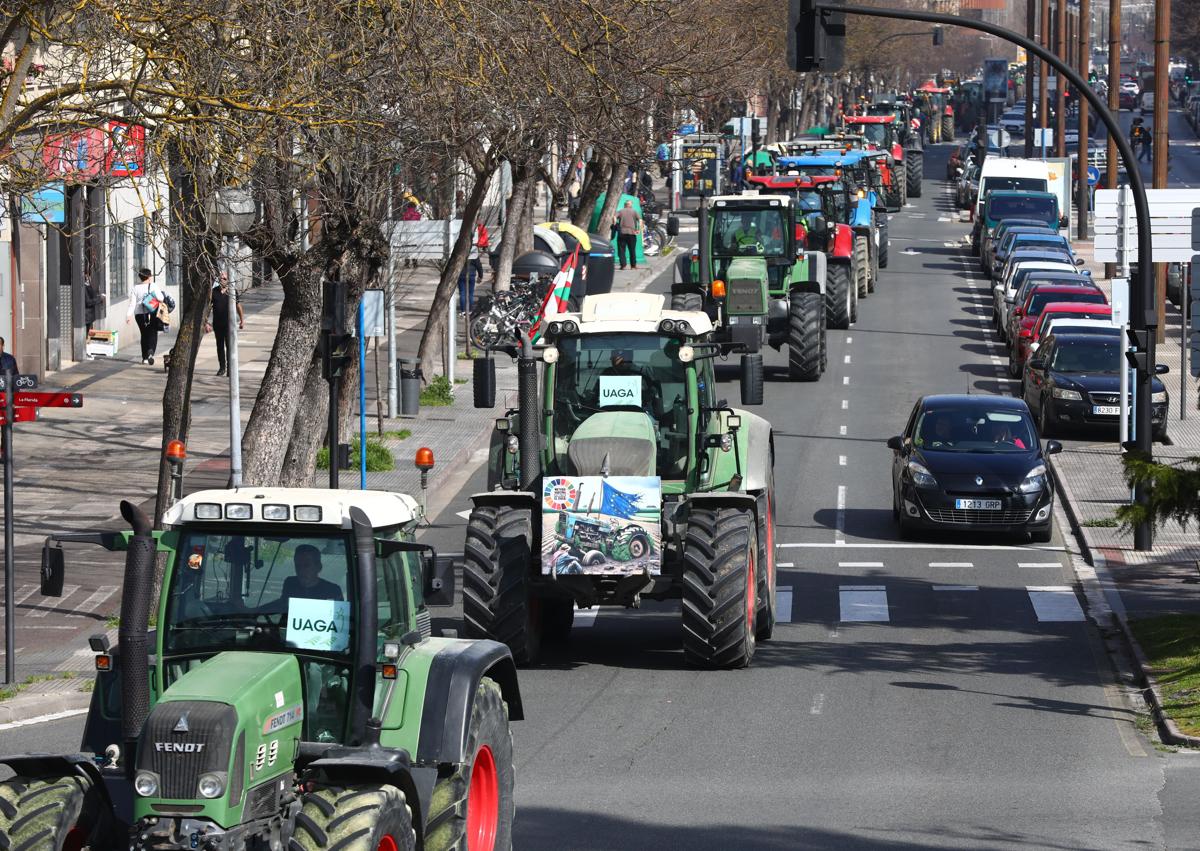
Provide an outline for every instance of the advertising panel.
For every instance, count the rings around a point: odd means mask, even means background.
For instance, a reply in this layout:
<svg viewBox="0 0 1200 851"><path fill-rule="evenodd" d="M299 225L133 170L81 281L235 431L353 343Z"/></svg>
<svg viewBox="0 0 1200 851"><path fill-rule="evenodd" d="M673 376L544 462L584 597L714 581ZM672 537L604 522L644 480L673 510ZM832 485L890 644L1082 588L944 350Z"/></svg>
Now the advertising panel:
<svg viewBox="0 0 1200 851"><path fill-rule="evenodd" d="M661 479L657 477L627 476L563 476L546 478L543 489L542 571L544 575L589 575L618 576L639 574L658 575L661 571Z"/></svg>
<svg viewBox="0 0 1200 851"><path fill-rule="evenodd" d="M703 194L716 194L718 185L718 173L720 166L717 148L714 144L695 144L683 143L681 148L682 186L683 195L689 197L697 197Z"/></svg>
<svg viewBox="0 0 1200 851"><path fill-rule="evenodd" d="M1008 92L1008 59L985 59L984 64L984 77L983 86L985 102L1006 101Z"/></svg>

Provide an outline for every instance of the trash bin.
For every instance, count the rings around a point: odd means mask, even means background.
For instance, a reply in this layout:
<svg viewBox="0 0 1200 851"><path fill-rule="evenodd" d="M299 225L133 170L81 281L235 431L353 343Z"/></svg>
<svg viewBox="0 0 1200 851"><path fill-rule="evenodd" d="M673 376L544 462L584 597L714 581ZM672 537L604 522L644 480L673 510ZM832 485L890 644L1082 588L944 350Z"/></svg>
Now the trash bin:
<svg viewBox="0 0 1200 851"><path fill-rule="evenodd" d="M418 416L419 410L422 376L419 359L398 358L400 401L400 417L411 418Z"/></svg>
<svg viewBox="0 0 1200 851"><path fill-rule="evenodd" d="M555 257L545 252L535 250L524 253L515 259L512 265L512 274L513 278L527 279L532 275L536 275L541 283L547 285L557 274L560 268L560 263Z"/></svg>
<svg viewBox="0 0 1200 851"><path fill-rule="evenodd" d="M587 280L586 295L602 294L611 292L614 275L615 258L612 243L601 235L590 232L589 237L591 246L587 258Z"/></svg>

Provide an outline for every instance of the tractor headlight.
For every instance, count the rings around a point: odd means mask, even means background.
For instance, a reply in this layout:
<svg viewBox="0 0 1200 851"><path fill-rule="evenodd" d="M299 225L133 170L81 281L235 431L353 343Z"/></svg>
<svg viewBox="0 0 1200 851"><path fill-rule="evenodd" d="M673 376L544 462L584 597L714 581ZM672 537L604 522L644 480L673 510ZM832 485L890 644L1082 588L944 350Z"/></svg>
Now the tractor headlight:
<svg viewBox="0 0 1200 851"><path fill-rule="evenodd" d="M201 797L209 799L214 799L219 797L225 793L225 775L213 772L215 773L206 773L201 775L198 782L198 792Z"/></svg>
<svg viewBox="0 0 1200 851"><path fill-rule="evenodd" d="M262 507L262 515L264 520L279 521L285 521L289 520L290 514L290 509L288 505L280 504L264 504Z"/></svg>
<svg viewBox="0 0 1200 851"><path fill-rule="evenodd" d="M1023 493L1034 493L1039 492L1046 487L1046 469L1044 465L1040 464L1031 469L1019 486L1018 490Z"/></svg>
<svg viewBox="0 0 1200 851"><path fill-rule="evenodd" d="M519 449L519 438L515 435L509 435L506 441L506 448L507 452L514 455L518 453Z"/></svg>
<svg viewBox="0 0 1200 851"><path fill-rule="evenodd" d="M250 504L232 503L225 506L225 519L234 520L250 520L252 517L252 508Z"/></svg>
<svg viewBox="0 0 1200 851"><path fill-rule="evenodd" d="M135 775L134 788L137 794L142 797L150 797L154 796L158 793L159 785L158 777L155 773L148 771L140 771Z"/></svg>

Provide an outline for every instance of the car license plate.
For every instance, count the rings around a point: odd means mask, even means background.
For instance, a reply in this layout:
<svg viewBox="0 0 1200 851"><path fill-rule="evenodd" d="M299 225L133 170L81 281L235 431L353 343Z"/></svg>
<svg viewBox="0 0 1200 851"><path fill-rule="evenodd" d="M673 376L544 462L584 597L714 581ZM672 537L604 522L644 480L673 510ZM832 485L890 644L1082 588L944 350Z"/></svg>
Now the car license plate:
<svg viewBox="0 0 1200 851"><path fill-rule="evenodd" d="M963 510L1001 510L1001 501L997 499L955 499L955 508Z"/></svg>
<svg viewBox="0 0 1200 851"><path fill-rule="evenodd" d="M1093 407L1093 414L1096 415L1119 416L1119 406L1102 406L1098 405Z"/></svg>

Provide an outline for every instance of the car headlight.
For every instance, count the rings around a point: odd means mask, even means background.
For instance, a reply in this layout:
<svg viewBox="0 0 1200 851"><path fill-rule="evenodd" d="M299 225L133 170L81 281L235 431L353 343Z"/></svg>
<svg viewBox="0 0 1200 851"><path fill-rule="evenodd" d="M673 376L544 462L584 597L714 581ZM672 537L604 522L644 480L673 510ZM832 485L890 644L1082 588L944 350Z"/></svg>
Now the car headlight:
<svg viewBox="0 0 1200 851"><path fill-rule="evenodd" d="M136 774L134 782L134 788L137 794L142 797L151 797L156 795L158 791L158 776L152 772L146 771L141 771Z"/></svg>
<svg viewBox="0 0 1200 851"><path fill-rule="evenodd" d="M937 483L935 477L922 465L914 461L908 461L907 468L914 485L918 487L936 487Z"/></svg>
<svg viewBox="0 0 1200 851"><path fill-rule="evenodd" d="M1046 469L1044 465L1040 464L1030 470L1018 488L1021 493L1034 493L1043 490L1046 486Z"/></svg>
<svg viewBox="0 0 1200 851"><path fill-rule="evenodd" d="M214 799L219 797L225 792L225 779L221 774L215 773L205 773L200 776L198 783L198 792L201 797L209 799Z"/></svg>
<svg viewBox="0 0 1200 851"><path fill-rule="evenodd" d="M1082 396L1080 392L1073 390L1055 387L1052 391L1053 398L1058 399L1076 401L1082 401Z"/></svg>
<svg viewBox="0 0 1200 851"><path fill-rule="evenodd" d="M1165 403L1168 401L1168 395L1166 390L1152 393L1152 403L1156 404Z"/></svg>

